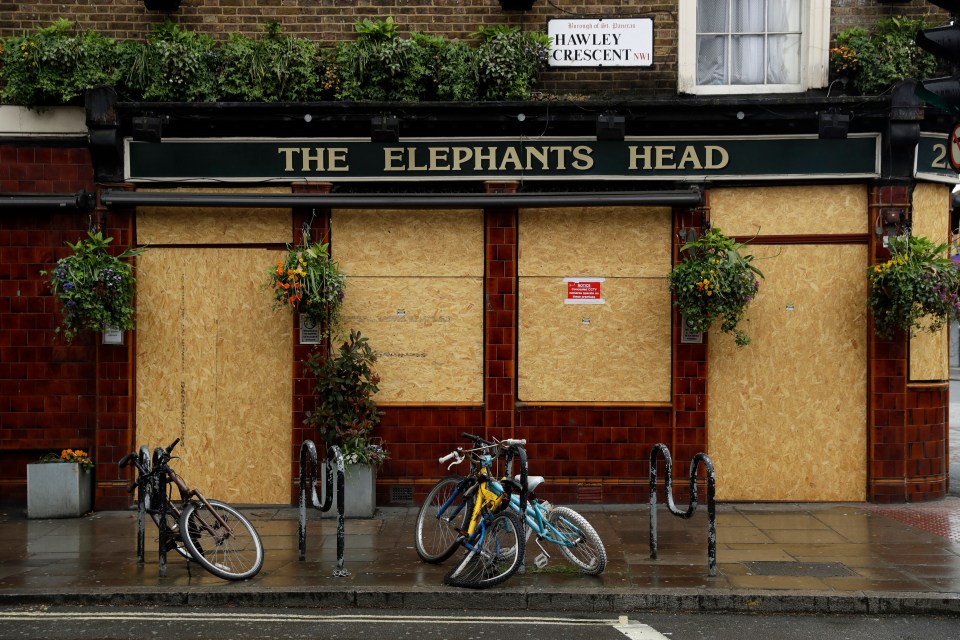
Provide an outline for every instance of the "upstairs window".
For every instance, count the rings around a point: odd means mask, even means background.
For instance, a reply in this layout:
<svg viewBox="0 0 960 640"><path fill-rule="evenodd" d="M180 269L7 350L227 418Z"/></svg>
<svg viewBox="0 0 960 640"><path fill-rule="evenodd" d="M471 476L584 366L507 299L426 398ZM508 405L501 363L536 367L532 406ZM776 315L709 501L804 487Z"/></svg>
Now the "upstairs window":
<svg viewBox="0 0 960 640"><path fill-rule="evenodd" d="M681 92L702 94L796 92L824 84L826 80L829 30L829 0L690 0L680 3L679 57L679 88Z"/></svg>

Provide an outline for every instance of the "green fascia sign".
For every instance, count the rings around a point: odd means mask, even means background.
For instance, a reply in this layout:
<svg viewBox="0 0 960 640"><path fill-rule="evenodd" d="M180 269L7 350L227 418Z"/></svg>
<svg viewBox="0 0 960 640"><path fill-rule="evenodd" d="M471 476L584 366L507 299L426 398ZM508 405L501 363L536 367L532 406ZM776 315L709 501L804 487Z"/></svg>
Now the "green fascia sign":
<svg viewBox="0 0 960 640"><path fill-rule="evenodd" d="M552 180L725 181L766 179L873 178L880 175L879 134L854 134L845 139L820 139L814 135L766 137L629 137L623 141L599 141L594 138L533 138L529 139L459 138L405 139L395 143L376 143L363 139L164 139L160 144L126 140L126 179L130 181L234 181L255 182L415 180L455 181L462 180Z"/></svg>
<svg viewBox="0 0 960 640"><path fill-rule="evenodd" d="M919 179L937 182L943 182L951 184L960 184L960 176L950 165L947 146L949 137L949 133L921 133L917 148L914 176Z"/></svg>

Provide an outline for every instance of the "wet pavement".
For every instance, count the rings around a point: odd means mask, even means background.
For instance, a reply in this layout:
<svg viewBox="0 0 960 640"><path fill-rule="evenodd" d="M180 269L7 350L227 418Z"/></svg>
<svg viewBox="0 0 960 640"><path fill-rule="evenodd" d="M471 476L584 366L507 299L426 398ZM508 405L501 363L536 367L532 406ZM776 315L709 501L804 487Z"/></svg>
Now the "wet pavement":
<svg viewBox="0 0 960 640"><path fill-rule="evenodd" d="M452 559L441 565L422 564L412 546L416 508L380 508L373 519L346 519L344 557L349 576L336 578L336 521L309 511L306 560L298 560L298 509L255 506L240 509L251 518L265 545L263 570L251 580L236 583L220 580L171 553L165 578L158 575L156 529L148 522L145 564L136 563L136 514L132 511L96 512L80 518L57 520L28 520L23 511L0 509L0 605L51 604L208 604L258 606L379 607L421 609L488 607L517 610L612 611L663 610L883 613L960 613L960 498L951 497L933 503L895 506L863 504L722 504L717 506L717 576L708 577L706 510L701 507L689 521L670 515L662 504L658 513L658 559L650 559L648 505L575 505L593 525L604 542L609 559L606 571L599 577L583 576L557 552L545 568L535 568L531 558L540 552L531 541L525 571L478 597L477 592L442 585Z"/></svg>

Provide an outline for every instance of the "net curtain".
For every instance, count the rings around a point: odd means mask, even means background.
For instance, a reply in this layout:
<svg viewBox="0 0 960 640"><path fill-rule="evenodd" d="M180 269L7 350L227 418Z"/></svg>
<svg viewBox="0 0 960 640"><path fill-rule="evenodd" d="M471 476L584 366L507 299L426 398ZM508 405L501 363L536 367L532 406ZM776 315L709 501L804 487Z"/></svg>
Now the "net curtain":
<svg viewBox="0 0 960 640"><path fill-rule="evenodd" d="M701 85L724 85L800 84L800 0L697 0L697 82Z"/></svg>

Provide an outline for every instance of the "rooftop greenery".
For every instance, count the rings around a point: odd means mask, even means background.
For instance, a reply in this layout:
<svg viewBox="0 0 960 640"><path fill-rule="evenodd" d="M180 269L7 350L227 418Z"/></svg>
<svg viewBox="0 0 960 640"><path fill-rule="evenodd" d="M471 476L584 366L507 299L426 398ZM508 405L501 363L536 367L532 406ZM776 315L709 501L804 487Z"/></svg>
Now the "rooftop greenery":
<svg viewBox="0 0 960 640"><path fill-rule="evenodd" d="M507 27L483 28L471 35L471 44L413 32L408 38L400 37L396 23L389 17L385 20L362 20L355 23L356 39L327 48L305 39L284 35L278 23L267 24L262 35L255 38L235 33L222 43L168 21L155 27L144 41L116 40L91 31L77 31L69 20L62 19L33 33L0 40L0 102L30 106L79 104L86 90L105 85L115 88L121 100L136 102L302 102L336 100L369 101L461 101L517 100L530 99L538 73L546 66L550 42L546 34Z"/></svg>

